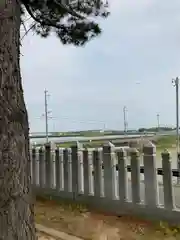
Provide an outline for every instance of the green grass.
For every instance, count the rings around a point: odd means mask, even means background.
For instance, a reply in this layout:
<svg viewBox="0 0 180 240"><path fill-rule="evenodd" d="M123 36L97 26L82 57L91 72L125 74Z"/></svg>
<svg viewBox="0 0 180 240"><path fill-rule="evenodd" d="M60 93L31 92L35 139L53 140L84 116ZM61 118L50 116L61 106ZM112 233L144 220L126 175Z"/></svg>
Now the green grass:
<svg viewBox="0 0 180 240"><path fill-rule="evenodd" d="M68 148L77 144L75 143L77 142L72 141L68 142L58 143L56 146L60 148Z"/></svg>
<svg viewBox="0 0 180 240"><path fill-rule="evenodd" d="M174 136L163 136L158 139L156 143L156 147L159 149L172 148L176 143L176 136L172 135Z"/></svg>
<svg viewBox="0 0 180 240"><path fill-rule="evenodd" d="M82 143L84 148L92 148L101 147L108 141L99 140L96 140L92 141L82 141L84 142L80 141L80 143ZM57 144L57 147L64 148L69 148L74 145L76 145L76 142L72 141L71 142L61 143Z"/></svg>
<svg viewBox="0 0 180 240"><path fill-rule="evenodd" d="M159 150L161 151L167 148L168 149L172 149L176 144L176 136L162 136L157 139L155 144L157 148L157 150ZM84 148L96 148L101 147L106 144L107 144L108 140L107 139L101 140L84 141L80 141L78 142L82 143ZM76 145L76 141L71 141L69 142L65 142L59 143L58 142L57 147L64 148L69 148L75 145ZM91 132L88 133L91 134ZM38 147L38 144L37 145Z"/></svg>

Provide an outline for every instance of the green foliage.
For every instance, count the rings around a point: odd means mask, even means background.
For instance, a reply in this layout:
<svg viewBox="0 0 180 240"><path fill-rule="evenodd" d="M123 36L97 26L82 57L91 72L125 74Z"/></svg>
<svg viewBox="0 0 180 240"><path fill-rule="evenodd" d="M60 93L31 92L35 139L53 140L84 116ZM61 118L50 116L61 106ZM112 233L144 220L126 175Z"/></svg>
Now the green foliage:
<svg viewBox="0 0 180 240"><path fill-rule="evenodd" d="M139 127L138 132L153 132L164 131L162 132L167 131L171 131L175 130L175 128L167 127L158 127L160 128L154 127L150 127L152 128L140 128Z"/></svg>
<svg viewBox="0 0 180 240"><path fill-rule="evenodd" d="M63 44L73 44L77 46L83 45L91 39L102 33L98 23L94 20L100 17L106 18L109 14L108 9L108 3L101 0L78 0L72 4L70 0L20 0L22 8L22 14L27 11L34 21L31 27L35 32L43 37L49 36L51 32L55 32L57 36Z"/></svg>

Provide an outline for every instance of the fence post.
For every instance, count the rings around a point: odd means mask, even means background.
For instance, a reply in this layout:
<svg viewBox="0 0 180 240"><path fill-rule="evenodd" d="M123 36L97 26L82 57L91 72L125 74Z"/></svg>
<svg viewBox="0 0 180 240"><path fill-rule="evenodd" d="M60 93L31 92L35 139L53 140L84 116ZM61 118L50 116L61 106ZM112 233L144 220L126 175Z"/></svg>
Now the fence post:
<svg viewBox="0 0 180 240"><path fill-rule="evenodd" d="M46 145L45 148L45 153L46 169L46 188L53 188L53 165L51 157L51 149L50 145Z"/></svg>
<svg viewBox="0 0 180 240"><path fill-rule="evenodd" d="M93 151L89 150L91 151L88 151L88 165L89 181L89 193L91 196L94 195L94 182L93 169L94 171L93 166Z"/></svg>
<svg viewBox="0 0 180 240"><path fill-rule="evenodd" d="M60 190L63 191L64 187L64 162L63 149L61 149L63 148L59 149L60 165Z"/></svg>
<svg viewBox="0 0 180 240"><path fill-rule="evenodd" d="M63 173L64 177L64 191L65 193L67 192L68 194L69 190L69 173L70 175L69 170L68 156L69 152L68 154L68 149L66 148L67 149L63 149L63 163L64 167L63 165L64 171L64 175Z"/></svg>
<svg viewBox="0 0 180 240"><path fill-rule="evenodd" d="M178 172L179 176L177 178L177 184L180 184L180 154L179 151L177 155L178 159Z"/></svg>
<svg viewBox="0 0 180 240"><path fill-rule="evenodd" d="M94 173L94 196L97 197L102 197L102 193L101 195L102 189L102 165L101 160L100 158L98 149L94 151L93 152L93 157Z"/></svg>
<svg viewBox="0 0 180 240"><path fill-rule="evenodd" d="M90 184L89 168L89 161L88 150L86 149L84 150L83 151L83 168L84 184L84 195L87 196L90 194L89 188Z"/></svg>
<svg viewBox="0 0 180 240"><path fill-rule="evenodd" d="M104 184L103 169L103 152L101 147L99 150L99 155L101 168L101 172L100 174L101 176L100 175L101 181L101 196L104 197Z"/></svg>
<svg viewBox="0 0 180 240"><path fill-rule="evenodd" d="M55 151L56 149L53 145L53 149L51 146L51 161L52 167L51 165L52 169L52 174L51 172L52 176L52 180L50 181L52 181L52 185L51 188L55 188L56 180L55 173L56 175L56 167L55 169L56 165L56 152Z"/></svg>
<svg viewBox="0 0 180 240"><path fill-rule="evenodd" d="M172 172L171 161L171 157L169 152L165 150L162 154L162 160L163 178L164 196L164 205L165 209L169 210L173 210L175 206L174 197L173 187L172 178Z"/></svg>
<svg viewBox="0 0 180 240"><path fill-rule="evenodd" d="M117 173L116 169L117 165L117 156L115 151L115 147L113 146L111 146L111 158L112 174L112 194L113 200L116 200L118 197L118 188Z"/></svg>
<svg viewBox="0 0 180 240"><path fill-rule="evenodd" d="M78 192L79 194L83 194L84 188L83 173L83 153L82 149L79 148L78 151Z"/></svg>
<svg viewBox="0 0 180 240"><path fill-rule="evenodd" d="M44 150L45 149L41 148L39 150L39 184L41 188L44 188L45 184L45 178L46 180L45 175L45 155Z"/></svg>
<svg viewBox="0 0 180 240"><path fill-rule="evenodd" d="M77 146L73 146L72 148L71 146L72 158L72 189L74 200L78 194L78 172L79 174L78 169L78 151Z"/></svg>
<svg viewBox="0 0 180 240"><path fill-rule="evenodd" d="M119 198L122 203L127 202L128 200L128 185L127 168L127 155L126 151L122 148L121 149L117 151L118 163L118 177L119 193Z"/></svg>
<svg viewBox="0 0 180 240"><path fill-rule="evenodd" d="M100 164L100 180L101 178L100 186L100 190L101 192L100 193L103 198L104 196L104 185L103 170L103 153L102 148L99 148L98 150L99 154ZM115 167L116 169L116 166Z"/></svg>
<svg viewBox="0 0 180 240"><path fill-rule="evenodd" d="M104 173L104 184L105 198L109 199L113 199L113 185L112 187L113 181L112 170L111 153L111 147L109 146L104 146L103 149L103 157Z"/></svg>
<svg viewBox="0 0 180 240"><path fill-rule="evenodd" d="M145 190L145 204L150 208L156 208L159 204L159 199L158 186L157 177L156 158L156 147L150 142L148 142L143 148L143 154L144 168L144 172Z"/></svg>
<svg viewBox="0 0 180 240"><path fill-rule="evenodd" d="M141 202L140 191L140 164L139 153L137 149L133 148L130 153L131 159L131 179L132 195L132 202L135 204L139 204Z"/></svg>
<svg viewBox="0 0 180 240"><path fill-rule="evenodd" d="M32 148L32 184L36 186L37 180L37 163L36 165L37 157L37 153L36 148Z"/></svg>
<svg viewBox="0 0 180 240"><path fill-rule="evenodd" d="M61 182L60 180L61 176L60 165L61 164L60 161L61 161L60 157L60 153L59 148L56 148L55 151L55 167L56 181L56 190L59 191L60 191L61 186Z"/></svg>

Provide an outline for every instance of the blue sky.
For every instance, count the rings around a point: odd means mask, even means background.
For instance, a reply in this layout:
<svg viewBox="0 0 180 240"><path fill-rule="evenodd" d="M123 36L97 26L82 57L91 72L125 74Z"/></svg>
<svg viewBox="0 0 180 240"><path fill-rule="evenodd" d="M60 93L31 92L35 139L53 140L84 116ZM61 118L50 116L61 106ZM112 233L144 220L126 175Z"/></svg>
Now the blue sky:
<svg viewBox="0 0 180 240"><path fill-rule="evenodd" d="M48 90L50 95L49 100L49 108L52 112L51 115L53 118L49 120L49 125L50 131L61 131L104 128L104 123L106 128L123 129L123 106L126 105L128 110L127 115L129 128L137 128L143 126L147 127L157 125L157 113L160 113L160 125L175 125L175 90L172 86L171 79L180 75L180 0L175 0L171 1L167 0L111 0L111 16L106 20L102 21L103 34L98 38L92 41L82 48L77 48L70 46L63 46L56 37L51 37L44 39L30 33L23 41L21 64L25 97L29 114L29 118L31 131L44 131L45 126L44 120L41 116L44 111L44 88Z"/></svg>

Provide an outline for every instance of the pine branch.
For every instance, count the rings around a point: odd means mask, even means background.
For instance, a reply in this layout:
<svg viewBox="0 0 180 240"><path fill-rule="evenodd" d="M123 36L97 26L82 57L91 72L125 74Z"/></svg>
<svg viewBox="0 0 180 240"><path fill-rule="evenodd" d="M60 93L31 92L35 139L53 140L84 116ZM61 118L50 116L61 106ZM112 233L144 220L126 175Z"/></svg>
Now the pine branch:
<svg viewBox="0 0 180 240"><path fill-rule="evenodd" d="M102 32L99 26L93 19L99 16L106 18L110 13L106 11L107 5L107 1L105 4L103 0L77 0L77 3L71 6L69 2L60 0L15 0L20 2L22 7L24 7L30 16L35 22L33 26L27 31L23 37L32 29L38 34L43 37L47 37L53 30L59 38L63 44L83 45L91 39L95 37Z"/></svg>

